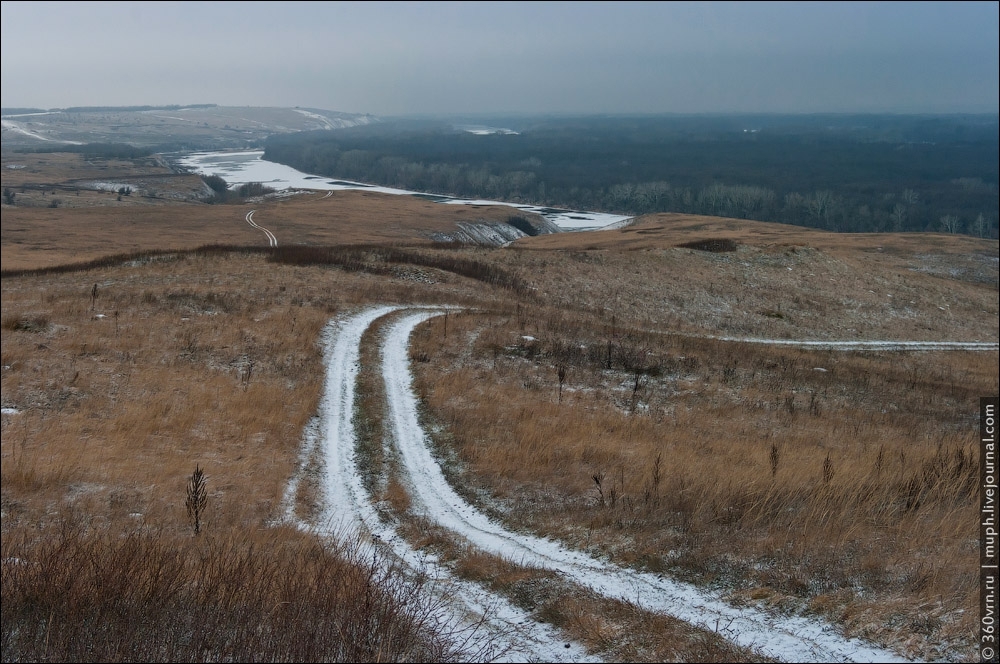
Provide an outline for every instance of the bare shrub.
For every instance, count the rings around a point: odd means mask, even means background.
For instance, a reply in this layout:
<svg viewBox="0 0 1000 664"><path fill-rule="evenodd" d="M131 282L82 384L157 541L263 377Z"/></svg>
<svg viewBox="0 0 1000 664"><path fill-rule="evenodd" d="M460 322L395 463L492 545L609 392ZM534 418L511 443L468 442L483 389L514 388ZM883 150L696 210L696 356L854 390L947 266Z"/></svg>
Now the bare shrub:
<svg viewBox="0 0 1000 664"><path fill-rule="evenodd" d="M397 661L455 661L459 634L441 632L435 622L435 605L427 599L426 580L410 579L382 561L361 560L350 545L328 545L282 530L183 540L161 533L129 530L121 534L97 531L68 521L48 538L38 539L26 533L3 536L2 656L4 661L322 661L345 662Z"/></svg>
<svg viewBox="0 0 1000 664"><path fill-rule="evenodd" d="M10 314L3 316L1 327L5 330L12 331L23 331L27 332L38 333L46 331L50 325L50 321L48 317L44 315L24 315Z"/></svg>
<svg viewBox="0 0 1000 664"><path fill-rule="evenodd" d="M199 535L201 530L201 522L207 503L207 481L202 470L196 464L196 468L188 482L186 489L186 500L185 504L188 516L191 521L193 530L195 535Z"/></svg>
<svg viewBox="0 0 1000 664"><path fill-rule="evenodd" d="M731 252L736 251L739 246L737 242L731 239L719 238L721 239L714 239L696 240L676 245L680 247L716 253Z"/></svg>

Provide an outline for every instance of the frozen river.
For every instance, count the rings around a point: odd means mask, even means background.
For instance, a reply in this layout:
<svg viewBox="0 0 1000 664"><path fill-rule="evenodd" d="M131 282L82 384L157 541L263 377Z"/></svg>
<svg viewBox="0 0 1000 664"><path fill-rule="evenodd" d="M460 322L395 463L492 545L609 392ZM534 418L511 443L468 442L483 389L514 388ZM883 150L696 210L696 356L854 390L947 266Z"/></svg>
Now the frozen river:
<svg viewBox="0 0 1000 664"><path fill-rule="evenodd" d="M503 205L539 214L564 230L570 231L591 230L613 227L626 221L632 217L605 213L578 211L510 203L502 201L464 199L391 188L307 174L287 166L263 159L263 150L233 152L201 152L189 154L174 160L179 164L201 175L217 175L223 178L231 188L247 183L258 182L277 190L299 189L320 190L366 190L390 194L415 196L445 204L482 205L486 204Z"/></svg>

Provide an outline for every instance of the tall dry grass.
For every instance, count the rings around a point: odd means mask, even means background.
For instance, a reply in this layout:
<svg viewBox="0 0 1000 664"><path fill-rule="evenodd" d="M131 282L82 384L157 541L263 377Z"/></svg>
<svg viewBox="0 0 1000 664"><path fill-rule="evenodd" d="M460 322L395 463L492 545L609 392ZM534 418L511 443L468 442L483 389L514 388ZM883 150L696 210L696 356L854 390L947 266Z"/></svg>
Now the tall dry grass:
<svg viewBox="0 0 1000 664"><path fill-rule="evenodd" d="M217 533L198 538L139 528L96 530L88 521L66 521L43 539L26 530L5 534L2 544L3 622L1 650L4 661L168 661L456 661L464 656L455 646L463 635L442 630L424 581L408 579L390 564L363 558L350 545L319 542L289 528Z"/></svg>
<svg viewBox="0 0 1000 664"><path fill-rule="evenodd" d="M468 311L422 325L414 339L420 388L445 457L457 460L446 471L508 522L612 559L726 590L732 600L820 614L848 630L919 656L969 659L974 615L975 504L968 485L976 470L974 401L997 390L997 354L852 354L782 350L668 334L672 331L843 338L848 329L866 337L966 338L996 333L996 297L989 284L907 275L872 261L774 248L708 254L690 250L531 252L394 245L390 248L349 248L312 260L304 249L285 252L289 260L272 262L275 251L222 248L141 254L50 271L3 274L2 404L22 411L2 419L3 538L31 553L70 520L88 532L155 533L154 539L195 546L184 508L184 486L196 465L207 472L209 493L202 537L240 551L238 534L272 525L323 384L319 332L332 315L369 303L463 304ZM489 580L491 562L467 551L455 554L456 565L515 596L538 592L537 608L587 641L632 659L734 657L699 648L699 633L633 648L607 635L655 623L655 618L557 591L518 569ZM377 375L363 374L359 421L365 425L370 487L388 512L406 517L409 505L380 426ZM298 514L315 514L318 485L300 484ZM85 541L109 561L119 555L101 537ZM887 287L911 300L901 307L885 297ZM298 567L293 556L274 565Z"/></svg>
<svg viewBox="0 0 1000 664"><path fill-rule="evenodd" d="M845 235L840 243L821 248L778 244L780 236L774 230L773 244L740 243L734 252L711 252L679 247L664 240L633 250L615 249L609 239L629 235L608 230L594 235L609 238L600 250L586 250L589 233L566 233L531 238L491 257L507 270L528 277L539 302L570 311L582 311L599 316L596 322L611 325L614 319L642 329L725 336L800 339L896 339L942 341L991 341L1000 334L997 288L997 242L962 237L958 248L942 240L927 238L921 248L915 238L887 235L869 239L867 248L857 237ZM536 239L542 247L551 242L577 243L559 251L533 249ZM682 233L669 236L674 243L682 243ZM840 234L819 234L841 239Z"/></svg>
<svg viewBox="0 0 1000 664"><path fill-rule="evenodd" d="M268 263L260 252L220 249L132 256L64 269L4 275L2 309L2 402L19 413L2 415L2 422L3 652L4 661L216 661L222 659L245 661L443 661L488 655L459 652L464 634L452 634L436 622L434 601L423 581L359 559L346 544L317 542L288 528L274 528L283 515L282 496L298 461L303 433L316 412L324 375L319 333L330 317L380 299L431 300L449 297L420 282L351 273L331 267L289 267ZM196 467L205 471L207 493L197 538L185 507L186 483ZM315 514L316 486L299 495L298 515ZM445 285L462 298L462 283Z"/></svg>
<svg viewBox="0 0 1000 664"><path fill-rule="evenodd" d="M508 525L554 537L608 559L725 590L733 600L822 615L847 631L922 657L971 657L977 611L978 397L997 392L997 353L851 353L813 352L628 331L619 320L615 328L557 310L519 305L502 316L452 316L449 344L429 325L418 332L414 353L429 359L415 364L430 421L447 429L462 481L499 498Z"/></svg>

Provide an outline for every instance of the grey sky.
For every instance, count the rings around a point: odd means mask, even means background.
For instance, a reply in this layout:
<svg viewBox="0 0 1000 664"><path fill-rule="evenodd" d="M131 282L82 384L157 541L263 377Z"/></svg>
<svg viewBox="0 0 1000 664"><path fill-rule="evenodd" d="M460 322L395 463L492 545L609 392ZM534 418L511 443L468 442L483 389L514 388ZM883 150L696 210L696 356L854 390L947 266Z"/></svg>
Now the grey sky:
<svg viewBox="0 0 1000 664"><path fill-rule="evenodd" d="M2 107L56 107L210 103L247 106L298 106L378 114L512 112L997 112L1000 107L1000 2L777 3L433 2L14 2L1 2Z"/></svg>

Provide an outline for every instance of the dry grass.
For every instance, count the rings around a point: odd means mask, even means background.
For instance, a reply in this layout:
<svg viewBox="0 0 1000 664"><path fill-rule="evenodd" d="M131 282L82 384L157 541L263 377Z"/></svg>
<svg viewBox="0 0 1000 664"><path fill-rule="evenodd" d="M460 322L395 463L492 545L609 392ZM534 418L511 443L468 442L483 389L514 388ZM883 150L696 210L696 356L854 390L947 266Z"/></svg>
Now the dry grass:
<svg viewBox="0 0 1000 664"><path fill-rule="evenodd" d="M168 175L171 171L154 157L133 160L127 159L90 159L79 153L40 153L4 151L0 162L3 168L2 177L3 186L18 190L22 187L62 186L74 182L93 180L113 179Z"/></svg>
<svg viewBox="0 0 1000 664"><path fill-rule="evenodd" d="M259 504L258 522L270 517L305 423L315 408L322 369L315 339L329 312L323 307L302 307L297 301L315 287L294 292L270 282L238 254L218 261L218 274L205 274L202 259L181 257L147 265L47 277L5 279L3 307L5 317L40 307L49 324L44 330L5 332L3 344L3 401L23 412L5 419L4 457L17 453L20 465L33 469L37 482L52 476L50 500L62 501L66 478L80 500L102 516L112 507L158 524L184 528L183 515L146 514L146 509L164 510L153 497L166 486L180 486L198 462L213 479L214 521L246 504ZM4 460L4 484L14 481ZM343 303L330 298L325 305L334 310ZM23 441L15 448L7 445L8 439ZM260 481L246 481L260 473Z"/></svg>
<svg viewBox="0 0 1000 664"><path fill-rule="evenodd" d="M3 661L194 661L458 661L460 654L435 622L434 605L427 601L422 582L410 582L398 570L358 558L355 550L311 540L293 529L232 532L195 539L140 528L94 532L90 522L66 522L43 538L29 532L5 533L3 545Z"/></svg>
<svg viewBox="0 0 1000 664"><path fill-rule="evenodd" d="M2 524L4 548L4 659L190 661L233 659L368 661L409 659L446 661L457 658L452 637L430 622L431 610L420 585L353 560L349 549L317 553L319 544L271 527L281 516L279 503L297 461L303 431L316 410L324 372L318 335L331 316L374 300L433 301L451 291L461 300L462 278L436 292L420 283L322 267L284 267L257 252L184 252L86 270L22 275L3 279L2 404L20 411L2 418ZM195 538L185 508L185 485L196 466L206 471L208 493L201 538ZM298 513L308 515L316 499L305 488ZM89 561L70 589L66 586L80 560ZM154 635L147 627L165 621L176 627ZM296 593L310 586L293 601L280 593ZM163 584L147 590L140 579ZM126 569L113 585L105 579ZM78 650L93 640L93 651Z"/></svg>
<svg viewBox="0 0 1000 664"><path fill-rule="evenodd" d="M275 234L279 245L335 245L379 242L432 244L430 234L455 230L457 222L505 221L511 210L499 206L478 208L433 203L409 197L346 191L330 195L305 192L289 199L267 202L208 205L201 203L175 203L171 205L143 206L115 203L114 207L36 208L4 206L0 235L0 256L5 270L37 268L93 259L111 254L161 249L184 250L212 244L267 246L267 236L244 221L248 211L255 210L254 222Z"/></svg>
<svg viewBox="0 0 1000 664"><path fill-rule="evenodd" d="M378 341L390 316L368 330L362 340L361 369L358 381L360 397L355 425L361 433L357 460L367 486L375 501L381 506L384 517L397 520L400 532L418 549L434 549L438 558L462 578L481 583L533 615L538 620L560 627L567 636L585 645L588 649L614 661L765 661L757 653L733 645L718 635L675 619L650 613L635 606L602 597L564 582L554 572L524 567L511 561L483 552L455 539L447 530L410 511L411 499L400 474L399 463L383 429L386 418L384 388L379 370ZM447 338L442 317L429 325L435 339ZM417 352L416 362L426 361L426 356Z"/></svg>
<svg viewBox="0 0 1000 664"><path fill-rule="evenodd" d="M976 607L976 445L978 396L998 393L998 353L835 353L718 342L688 335L996 341L998 333L996 241L918 236L851 237L734 220L659 218L622 231L537 237L509 249L442 249L425 240L427 231L508 210L476 210L360 191L256 203L256 221L276 233L280 245L351 243L367 247L327 250L323 261L281 259L243 219L247 206L181 204L73 209L3 208L1 245L4 270L45 267L133 250L153 252L75 270L5 274L2 285L2 405L21 411L1 418L3 559L29 563L4 566L4 659L86 659L72 644L96 637L96 626L60 619L83 611L117 616L93 585L117 565L161 565L178 586L119 588L137 628L194 610L193 560L215 561L212 631L203 650L171 650L144 628L129 636L121 620L102 644L94 659L217 659L265 646L275 659L339 658L330 633L300 650L273 635L276 622L256 611L282 602L271 585L243 589L223 575L225 565L301 584L321 566L352 565L349 554L322 552L293 532L270 529L322 386L321 328L334 314L370 303L462 304L468 312L430 321L416 331L414 353L427 416L442 428L438 442L457 462L446 471L509 523L618 561L726 590L732 600L821 615L846 629L917 656L971 660ZM582 595L437 537L423 542L449 552L464 573L524 601L592 646L623 660L751 658L682 625ZM364 372L358 423L365 423L368 483L387 512L406 517L409 500L381 431L378 376ZM386 640L344 658L452 657L431 629L430 641ZM209 494L202 537L194 539L184 506L186 482L197 464L207 473ZM21 587L54 599L81 555L94 561L67 601L9 601ZM737 241L736 251L708 252L676 245L715 238ZM300 485L299 514L315 511L316 483ZM254 244L251 250L181 251L218 242ZM295 615L299 629L326 622L298 604ZM398 589L400 610L423 606ZM43 559L53 574L22 576ZM620 637L656 629L642 642ZM255 636L240 623L266 626ZM371 334L363 357L374 357Z"/></svg>
<svg viewBox="0 0 1000 664"><path fill-rule="evenodd" d="M210 197L211 192L198 175L174 173L162 159L154 155L135 159L95 157L69 153L21 153L5 151L0 158L5 209L73 209L97 207L107 212L109 208L141 208L160 207L179 202L202 202ZM13 206L7 199L9 193L13 198Z"/></svg>
<svg viewBox="0 0 1000 664"><path fill-rule="evenodd" d="M112 254L154 250L187 250L210 244L267 246L267 236L244 221L248 211L256 210L254 221L274 233L280 245L327 245L383 243L431 244L431 234L456 231L458 223L506 222L511 213L510 207L445 205L409 196L386 195L361 191L307 192L260 201L211 205L197 201L206 188L198 176L171 174L167 167L141 159L131 163L121 160L85 160L82 155L4 153L1 188L15 191L15 206L4 204L0 235L0 259L5 270L38 268L94 259ZM119 198L115 192L97 192L86 188L94 180L121 182L142 191L154 191L155 197L132 195ZM50 207L54 198L60 200L57 208ZM7 167L12 164L25 166L14 170Z"/></svg>
<svg viewBox="0 0 1000 664"><path fill-rule="evenodd" d="M596 250L611 249L628 251L669 248L709 240L734 242L738 245L787 248L808 247L826 252L834 251L876 253L886 256L940 252L948 254L977 253L988 247L997 247L997 240L985 241L963 235L915 233L839 233L775 223L677 213L659 213L638 217L625 228L580 234L576 233L539 236L517 240L518 247L541 250Z"/></svg>
<svg viewBox="0 0 1000 664"><path fill-rule="evenodd" d="M884 251L771 244L741 244L735 252L716 253L676 247L671 242L634 250L532 250L535 240L566 237L565 242L585 242L587 234L569 233L517 241L518 250L500 252L496 258L509 270L529 276L541 301L567 309L595 314L608 327L617 322L650 330L686 332L724 336L802 339L879 340L995 341L1000 334L997 298L998 241L956 238L954 247L929 237L922 250L911 246L912 239L886 235L877 237ZM846 237L843 243L861 242ZM619 233L611 230L594 235ZM788 229L792 235L803 229Z"/></svg>
<svg viewBox="0 0 1000 664"><path fill-rule="evenodd" d="M553 537L612 560L727 590L735 599L824 615L855 635L871 638L921 657L970 656L978 597L975 570L977 556L978 396L997 393L997 353L852 354L816 353L653 335L612 343L610 366L600 330L583 320L575 330L562 312L530 309L503 317L453 316L451 345L425 329L414 351L430 359L417 364L430 417L446 427L465 473L461 482L484 489L510 526ZM565 367L566 382L559 400L557 367Z"/></svg>

